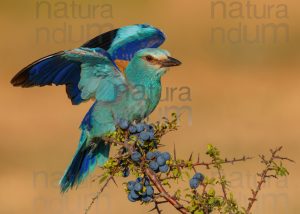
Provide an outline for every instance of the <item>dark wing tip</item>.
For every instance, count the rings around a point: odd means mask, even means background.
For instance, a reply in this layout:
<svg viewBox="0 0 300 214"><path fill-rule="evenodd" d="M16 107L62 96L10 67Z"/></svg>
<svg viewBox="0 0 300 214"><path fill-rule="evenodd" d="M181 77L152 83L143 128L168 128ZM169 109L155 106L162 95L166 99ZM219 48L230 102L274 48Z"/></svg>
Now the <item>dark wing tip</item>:
<svg viewBox="0 0 300 214"><path fill-rule="evenodd" d="M52 54L37 60L27 66L20 71L12 78L10 82L13 86L18 87L23 87L25 88L35 86L36 84L29 79L30 77L30 75L31 69L39 63L46 59L60 55L64 53L64 51L59 51L59 52Z"/></svg>
<svg viewBox="0 0 300 214"><path fill-rule="evenodd" d="M29 81L29 70L31 70L27 67L23 69L14 76L10 82L13 86L18 87L18 86L25 87L31 87L32 85Z"/></svg>
<svg viewBox="0 0 300 214"><path fill-rule="evenodd" d="M83 44L81 47L94 48L100 47L101 48L105 50L108 50L110 47L119 29L118 27L118 29L114 29L112 30L99 35Z"/></svg>

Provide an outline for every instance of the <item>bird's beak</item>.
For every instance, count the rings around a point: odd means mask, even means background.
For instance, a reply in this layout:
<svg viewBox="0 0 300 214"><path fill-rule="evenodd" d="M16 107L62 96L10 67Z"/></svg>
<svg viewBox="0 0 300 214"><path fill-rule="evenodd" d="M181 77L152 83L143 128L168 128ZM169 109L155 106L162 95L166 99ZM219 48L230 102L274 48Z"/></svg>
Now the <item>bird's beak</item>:
<svg viewBox="0 0 300 214"><path fill-rule="evenodd" d="M161 63L161 67L167 67L178 66L182 64L180 61L172 57L168 57L167 59L162 61Z"/></svg>

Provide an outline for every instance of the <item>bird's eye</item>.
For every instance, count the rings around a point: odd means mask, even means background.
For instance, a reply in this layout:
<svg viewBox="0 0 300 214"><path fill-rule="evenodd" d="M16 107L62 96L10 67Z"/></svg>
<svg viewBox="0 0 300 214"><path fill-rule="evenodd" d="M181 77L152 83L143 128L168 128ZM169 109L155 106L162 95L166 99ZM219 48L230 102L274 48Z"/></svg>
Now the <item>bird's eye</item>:
<svg viewBox="0 0 300 214"><path fill-rule="evenodd" d="M144 58L146 58L146 60L150 62L154 60L154 58L150 55L148 55Z"/></svg>

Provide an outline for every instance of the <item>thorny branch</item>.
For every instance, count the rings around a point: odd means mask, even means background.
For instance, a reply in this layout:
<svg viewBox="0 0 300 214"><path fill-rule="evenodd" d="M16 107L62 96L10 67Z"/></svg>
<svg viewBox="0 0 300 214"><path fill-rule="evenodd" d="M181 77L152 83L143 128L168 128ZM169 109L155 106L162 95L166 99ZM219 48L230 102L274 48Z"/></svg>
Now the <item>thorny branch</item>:
<svg viewBox="0 0 300 214"><path fill-rule="evenodd" d="M243 156L242 158L224 159L224 161L220 164L233 164L237 162L242 162L253 159L253 157L251 157ZM193 163L192 164L193 167L200 166L204 166L208 169L211 169L209 168L215 164L215 162L214 161L208 162L203 162L205 161L200 162L198 159L197 162ZM188 164L187 164L183 162L178 164L177 165L182 168L187 167L188 167Z"/></svg>
<svg viewBox="0 0 300 214"><path fill-rule="evenodd" d="M261 161L264 165L265 163L265 167L262 172L257 174L259 178L259 180L257 183L256 189L251 189L252 196L248 199L249 201L248 208L247 206L246 214L250 214L250 211L253 206L253 205L257 199L258 194L261 190L262 189L262 185L265 183L267 178L278 178L278 176L275 172L275 174L269 174L271 173L275 170L274 169L273 165L277 163L273 162L277 159L278 160L282 160L282 161L286 160L291 162L295 162L294 161L288 158L277 155L282 149L282 147L280 147L274 150L270 150L271 156L267 161L264 155L260 155Z"/></svg>
<svg viewBox="0 0 300 214"><path fill-rule="evenodd" d="M258 175L260 179L255 190L252 190L252 196L249 200L248 208L242 212L238 205L233 199L228 186L228 182L223 175L222 164L233 164L239 162L243 162L252 159L252 157L243 156L242 158L221 159L219 150L215 147L209 144L206 154L211 157L211 161L206 162L199 159L199 155L195 162L192 161L192 153L188 160L181 160L177 159L176 149L174 145L173 158L167 163L170 168L165 174L159 173L150 167L149 162L146 158L146 153L150 151L155 151L163 145L160 142L161 137L171 131L177 130L176 120L168 121L167 119L161 124L157 124L155 128L155 133L156 145L145 150L141 150L139 141L132 141L130 134L127 130L124 131L120 130L115 133L104 138L105 142L119 147L120 149L116 156L110 159L109 165L102 167L107 172L93 179L99 179L105 182L88 207L85 213L87 213L103 191L108 185L110 181L115 181L113 176L119 176L124 173L124 169L130 170L136 177L145 177L149 179L152 185L156 190L150 201L141 203L153 203L155 207L149 211L155 211L159 214L163 211L159 208L159 204L168 203L181 213L196 213L207 214L217 210L221 213L239 213L249 214L252 207L257 198L257 196L267 178L277 178L277 176L284 176L289 173L282 165L278 165L274 160L287 161L292 161L291 159L277 155L282 147L275 150L271 150L272 157L268 160L261 154L261 162L267 167ZM177 181L183 179L182 175L191 170L197 173L196 167L203 166L208 169L215 168L218 172L218 178L208 178L200 184L202 190L194 188L190 185L191 188L183 191L190 191L182 198L181 190L177 190L173 195L164 187L171 184L167 183L171 180ZM220 185L224 196L215 195L214 184ZM138 150L141 156L139 161L133 161L132 156ZM127 186L127 193L131 192ZM272 174L269 172L276 172Z"/></svg>
<svg viewBox="0 0 300 214"><path fill-rule="evenodd" d="M171 196L169 194L164 188L161 183L161 182L157 177L156 175L151 169L147 168L145 170L146 175L148 176L155 186L160 193L162 197L163 197L171 204L180 212L186 214L184 213L188 213L188 210L174 198Z"/></svg>
<svg viewBox="0 0 300 214"><path fill-rule="evenodd" d="M87 214L95 202L99 197L106 187L108 186L109 182L113 180L115 183L113 176L113 175L109 177L104 184L92 199L92 200L89 205L86 209L85 212L85 214Z"/></svg>

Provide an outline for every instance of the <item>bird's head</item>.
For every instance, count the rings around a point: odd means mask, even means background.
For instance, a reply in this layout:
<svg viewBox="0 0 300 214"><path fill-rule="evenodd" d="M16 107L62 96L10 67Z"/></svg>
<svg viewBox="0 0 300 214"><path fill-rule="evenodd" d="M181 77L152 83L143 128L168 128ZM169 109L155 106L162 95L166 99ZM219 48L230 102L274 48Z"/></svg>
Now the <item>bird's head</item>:
<svg viewBox="0 0 300 214"><path fill-rule="evenodd" d="M179 66L181 63L180 61L170 56L170 54L168 51L157 48L146 48L148 49L143 49L137 52L134 56L129 65L128 69L126 69L130 74L128 75L133 75L137 76L141 78L144 77L152 79L157 79L159 80L163 74L165 74L167 70L171 67L175 66Z"/></svg>

